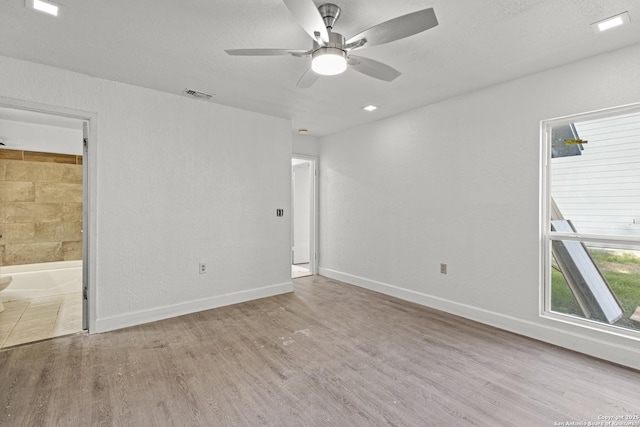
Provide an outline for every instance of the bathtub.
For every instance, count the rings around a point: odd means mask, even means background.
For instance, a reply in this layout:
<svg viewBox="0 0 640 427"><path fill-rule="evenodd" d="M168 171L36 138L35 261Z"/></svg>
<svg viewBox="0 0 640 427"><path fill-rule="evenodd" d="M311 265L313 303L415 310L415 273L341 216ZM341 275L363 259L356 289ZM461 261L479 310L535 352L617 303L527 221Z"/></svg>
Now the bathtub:
<svg viewBox="0 0 640 427"><path fill-rule="evenodd" d="M0 267L0 276L11 276L13 280L5 290L0 292L0 297L3 302L18 300L37 298L78 292L82 291L82 260L76 261L65 261Z"/></svg>

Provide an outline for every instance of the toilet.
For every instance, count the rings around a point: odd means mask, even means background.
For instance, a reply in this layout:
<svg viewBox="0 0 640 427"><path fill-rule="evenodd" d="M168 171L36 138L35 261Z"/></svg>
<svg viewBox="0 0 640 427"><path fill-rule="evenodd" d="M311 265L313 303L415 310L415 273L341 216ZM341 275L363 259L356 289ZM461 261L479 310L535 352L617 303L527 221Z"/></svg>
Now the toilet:
<svg viewBox="0 0 640 427"><path fill-rule="evenodd" d="M8 287L12 280L12 276L2 276L4 277L0 277L0 292L1 292ZM2 303L1 296L0 297L0 312L4 311L4 307Z"/></svg>

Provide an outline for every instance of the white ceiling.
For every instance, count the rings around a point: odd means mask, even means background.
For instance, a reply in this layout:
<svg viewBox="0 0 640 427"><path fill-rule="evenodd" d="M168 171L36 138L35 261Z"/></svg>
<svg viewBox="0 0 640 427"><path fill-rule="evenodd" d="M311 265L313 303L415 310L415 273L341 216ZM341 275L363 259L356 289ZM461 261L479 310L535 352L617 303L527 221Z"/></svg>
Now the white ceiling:
<svg viewBox="0 0 640 427"><path fill-rule="evenodd" d="M401 71L403 75L391 83L376 80L351 70L339 76L323 77L310 89L296 89L296 82L309 66L308 59L289 57L231 57L223 49L240 48L273 48L306 49L311 47L310 39L293 18L281 0L60 0L67 8L64 18L58 19L25 9L25 0L3 0L0 4L0 55L36 62L103 78L178 94L187 88L214 94L213 102L291 119L293 129L307 128L310 135L321 136L422 106L463 93L640 42L640 2L633 0L334 0L343 10L334 30L348 37L383 21L424 8L434 7L440 26L403 40L359 50L358 55L382 61ZM593 33L589 24L628 10L632 24L600 34ZM370 114L360 108L368 104L381 106Z"/></svg>

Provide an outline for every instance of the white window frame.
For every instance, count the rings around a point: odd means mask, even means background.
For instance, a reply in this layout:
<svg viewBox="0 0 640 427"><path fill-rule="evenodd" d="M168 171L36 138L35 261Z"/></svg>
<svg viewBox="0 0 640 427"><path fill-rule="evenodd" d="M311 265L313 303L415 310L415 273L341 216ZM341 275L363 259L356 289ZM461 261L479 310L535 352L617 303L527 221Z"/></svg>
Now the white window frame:
<svg viewBox="0 0 640 427"><path fill-rule="evenodd" d="M628 244L640 246L640 239L636 237L597 235L592 234L557 232L550 230L551 210L551 130L555 127L567 125L574 123L636 112L640 112L640 103L635 103L622 106L555 118L541 121L540 133L541 147L541 169L540 202L541 215L540 232L541 266L540 301L539 305L541 317L564 323L578 326L640 341L640 332L625 328L567 314L551 311L551 264L552 260L551 241L558 240L614 244Z"/></svg>

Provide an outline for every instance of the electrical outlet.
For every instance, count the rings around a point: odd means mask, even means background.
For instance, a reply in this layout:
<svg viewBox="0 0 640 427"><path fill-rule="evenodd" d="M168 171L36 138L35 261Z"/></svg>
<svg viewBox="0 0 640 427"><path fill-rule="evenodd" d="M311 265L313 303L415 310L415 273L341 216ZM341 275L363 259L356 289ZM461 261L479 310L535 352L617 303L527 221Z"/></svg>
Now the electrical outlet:
<svg viewBox="0 0 640 427"><path fill-rule="evenodd" d="M447 264L443 263L441 263L440 266L440 270L441 274L447 274Z"/></svg>
<svg viewBox="0 0 640 427"><path fill-rule="evenodd" d="M199 263L199 273L201 274L205 274L207 271L206 264L202 263Z"/></svg>

